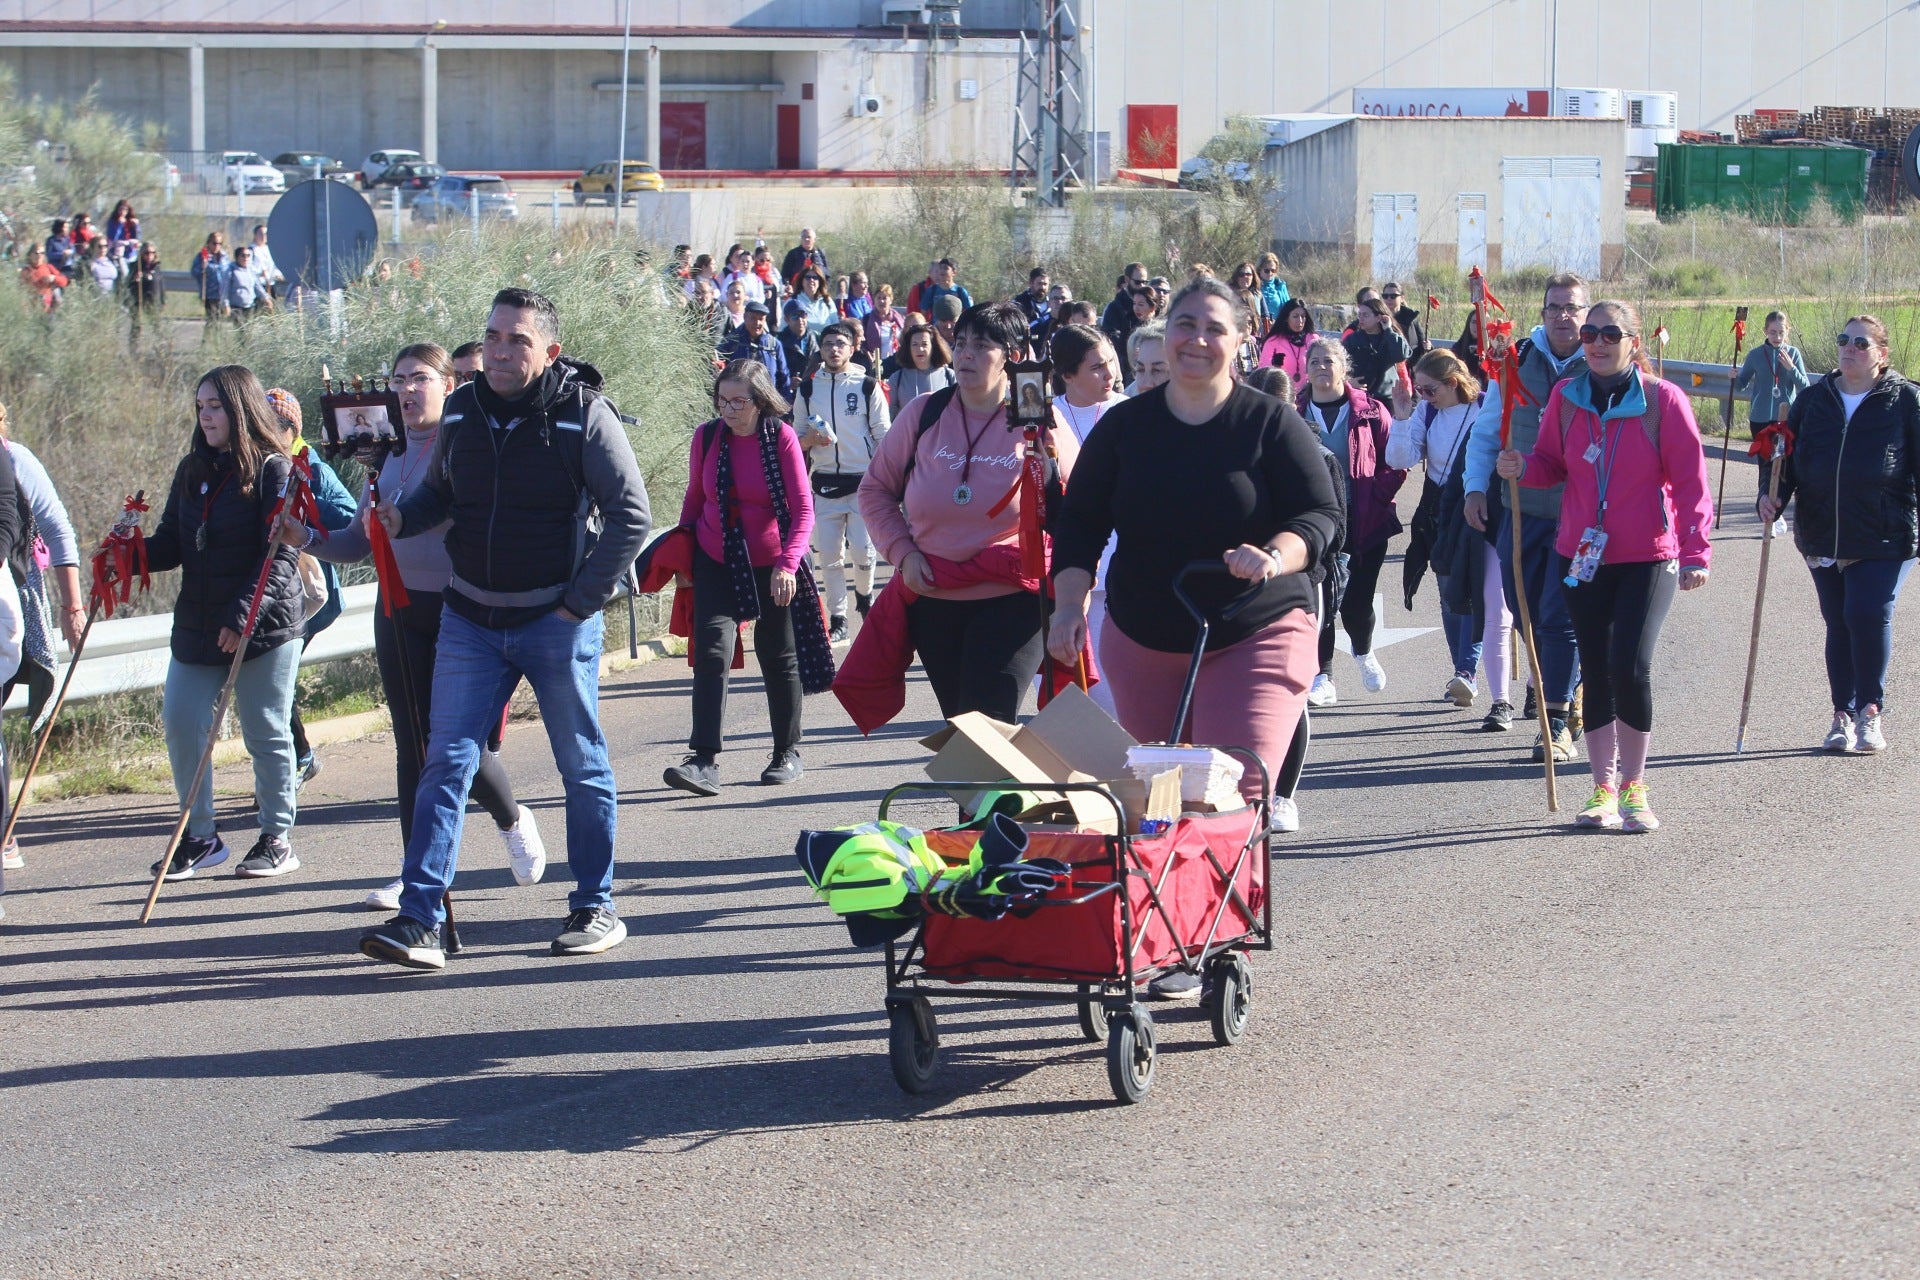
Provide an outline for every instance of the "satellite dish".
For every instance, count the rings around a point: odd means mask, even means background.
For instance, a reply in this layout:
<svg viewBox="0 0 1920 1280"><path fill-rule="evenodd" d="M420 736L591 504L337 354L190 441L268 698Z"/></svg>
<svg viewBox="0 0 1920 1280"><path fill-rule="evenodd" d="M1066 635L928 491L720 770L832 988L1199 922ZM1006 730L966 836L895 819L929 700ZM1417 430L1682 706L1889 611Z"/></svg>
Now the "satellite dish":
<svg viewBox="0 0 1920 1280"><path fill-rule="evenodd" d="M363 275L380 244L376 215L364 197L349 186L329 179L306 180L292 187L276 201L267 222L276 267L306 288L328 293Z"/></svg>
<svg viewBox="0 0 1920 1280"><path fill-rule="evenodd" d="M1900 174L1908 190L1916 199L1920 199L1920 127L1916 127L1908 136L1901 150L1900 161Z"/></svg>

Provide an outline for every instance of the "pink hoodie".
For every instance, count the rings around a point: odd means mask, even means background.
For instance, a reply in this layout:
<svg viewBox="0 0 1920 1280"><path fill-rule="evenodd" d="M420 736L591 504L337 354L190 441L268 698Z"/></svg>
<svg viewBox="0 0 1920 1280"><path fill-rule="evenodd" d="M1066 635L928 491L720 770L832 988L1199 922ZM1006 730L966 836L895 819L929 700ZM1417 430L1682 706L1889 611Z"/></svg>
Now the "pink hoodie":
<svg viewBox="0 0 1920 1280"><path fill-rule="evenodd" d="M988 514L1018 479L1024 435L1006 428L1004 411L996 411L990 422L978 414L965 415L957 393L940 419L921 435L919 419L930 397L922 394L900 409L858 489L861 512L874 543L889 562L898 567L913 550L958 563L969 561L989 546L1018 543L1020 499L1017 495L996 517ZM1069 475L1079 447L1074 435L1055 413L1050 437L1063 478ZM1019 588L994 580L959 588L931 590L931 598L980 599L1009 594ZM953 497L964 472L973 497L963 506ZM903 480L910 453L916 458L911 476ZM975 439L970 467L965 464L969 438Z"/></svg>
<svg viewBox="0 0 1920 1280"><path fill-rule="evenodd" d="M1625 563L1680 559L1683 568L1710 568L1713 507L1701 437L1686 394L1673 384L1640 374L1641 395L1629 391L1621 406L1632 414L1608 419L1606 438L1613 450L1603 530L1608 534L1603 563ZM1586 457L1591 445L1602 438L1585 373L1556 385L1542 414L1539 434L1520 483L1529 488L1549 488L1565 480L1556 550L1565 557L1575 555L1583 531L1598 521L1598 470ZM1660 447L1657 455L1637 409L1651 393L1660 404ZM1563 400L1575 406L1563 441L1559 427Z"/></svg>

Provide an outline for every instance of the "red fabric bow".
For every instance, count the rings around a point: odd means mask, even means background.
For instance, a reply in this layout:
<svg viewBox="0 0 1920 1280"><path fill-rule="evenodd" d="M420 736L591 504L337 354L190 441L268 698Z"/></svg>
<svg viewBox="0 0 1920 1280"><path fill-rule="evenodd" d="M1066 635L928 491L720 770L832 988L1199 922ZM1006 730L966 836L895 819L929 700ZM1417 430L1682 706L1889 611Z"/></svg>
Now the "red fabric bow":
<svg viewBox="0 0 1920 1280"><path fill-rule="evenodd" d="M1442 305L1441 300L1436 296L1430 294L1427 298L1427 305L1430 310L1438 310Z"/></svg>
<svg viewBox="0 0 1920 1280"><path fill-rule="evenodd" d="M150 587L146 545L139 517L150 509L142 493L126 498L122 513L92 558L93 574L90 603L110 619L117 603L126 603L130 600L134 577L138 575L141 591Z"/></svg>
<svg viewBox="0 0 1920 1280"><path fill-rule="evenodd" d="M1499 370L1493 375L1500 387L1502 398L1500 441L1502 450L1510 448L1511 420L1514 410L1518 405L1535 403L1520 380L1518 359L1515 345L1508 343ZM1498 322L1510 332L1512 322Z"/></svg>
<svg viewBox="0 0 1920 1280"><path fill-rule="evenodd" d="M1744 342L1747 330L1747 322L1742 319L1735 319L1732 331L1737 345Z"/></svg>
<svg viewBox="0 0 1920 1280"><path fill-rule="evenodd" d="M1792 451L1793 435L1785 422L1778 422L1764 426L1755 432L1748 453L1756 458L1769 459L1788 456ZM1776 456L1775 447L1778 441L1778 451Z"/></svg>

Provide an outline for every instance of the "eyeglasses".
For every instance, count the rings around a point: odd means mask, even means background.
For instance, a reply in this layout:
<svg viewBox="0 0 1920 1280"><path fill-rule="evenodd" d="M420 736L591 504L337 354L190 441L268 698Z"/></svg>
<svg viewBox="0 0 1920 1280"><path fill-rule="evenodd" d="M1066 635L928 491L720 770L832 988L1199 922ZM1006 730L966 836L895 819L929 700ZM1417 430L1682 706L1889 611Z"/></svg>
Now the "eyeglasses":
<svg viewBox="0 0 1920 1280"><path fill-rule="evenodd" d="M1566 303L1562 304L1549 304L1542 307L1542 316L1572 316L1582 313L1586 308L1579 304Z"/></svg>
<svg viewBox="0 0 1920 1280"><path fill-rule="evenodd" d="M722 412L747 410L753 407L754 401L750 398L721 398L716 400L717 406Z"/></svg>
<svg viewBox="0 0 1920 1280"><path fill-rule="evenodd" d="M456 386L463 385L473 381L478 375L478 371L456 371L454 375L454 381Z"/></svg>
<svg viewBox="0 0 1920 1280"><path fill-rule="evenodd" d="M1607 345L1619 345L1624 339L1639 336L1612 324L1601 327L1597 327L1589 324L1581 326L1578 332L1582 343L1588 345L1603 341Z"/></svg>
<svg viewBox="0 0 1920 1280"><path fill-rule="evenodd" d="M1870 337L1862 336L1852 336L1842 333L1836 337L1837 346L1843 350L1850 345L1857 351L1865 352L1871 349L1875 343Z"/></svg>

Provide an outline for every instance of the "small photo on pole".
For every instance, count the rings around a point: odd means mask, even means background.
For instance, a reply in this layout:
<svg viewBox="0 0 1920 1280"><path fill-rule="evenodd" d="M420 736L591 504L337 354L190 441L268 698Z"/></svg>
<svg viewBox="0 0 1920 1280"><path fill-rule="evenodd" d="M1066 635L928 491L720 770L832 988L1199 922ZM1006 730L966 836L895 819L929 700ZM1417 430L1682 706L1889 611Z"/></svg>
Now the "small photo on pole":
<svg viewBox="0 0 1920 1280"><path fill-rule="evenodd" d="M405 434L399 430L401 412L397 393L390 389L322 394L321 400L323 440L323 452L330 461L348 455L364 463L405 452Z"/></svg>
<svg viewBox="0 0 1920 1280"><path fill-rule="evenodd" d="M1009 424L1019 426L1040 425L1050 420L1050 398L1048 388L1050 366L1040 362L1019 362L1009 366L1012 404L1009 413Z"/></svg>

